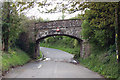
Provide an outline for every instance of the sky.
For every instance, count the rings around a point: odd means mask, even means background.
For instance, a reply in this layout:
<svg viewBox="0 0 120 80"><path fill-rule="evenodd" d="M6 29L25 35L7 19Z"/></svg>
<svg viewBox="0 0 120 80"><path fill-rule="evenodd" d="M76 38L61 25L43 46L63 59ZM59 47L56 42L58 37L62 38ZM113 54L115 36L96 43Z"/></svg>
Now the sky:
<svg viewBox="0 0 120 80"><path fill-rule="evenodd" d="M57 13L41 13L37 10L36 6L35 8L31 9L27 12L26 11L25 15L30 18L31 17L35 16L36 19L40 18L40 17L44 19L44 20L48 20L46 19L51 20L55 20L62 19L62 13L61 12ZM76 12L72 14L63 14L65 15L65 19L67 19L77 16L77 14L78 14L82 13L79 11L77 12Z"/></svg>
<svg viewBox="0 0 120 80"><path fill-rule="evenodd" d="M44 19L44 20L48 20L46 19L51 20L55 20L62 19L62 12L56 13L42 13L38 10L45 10L45 8L37 7L39 6L35 5L34 8L29 9L24 11L23 13L28 17L29 17L29 18L34 16L36 19L40 18L40 17ZM65 12L64 16L65 14L65 19L67 19L77 16L77 14L81 14L83 12L80 11L78 11L72 14L66 14ZM47 7L49 9L53 8L55 6L55 2L54 5ZM55 0L57 1L59 0Z"/></svg>

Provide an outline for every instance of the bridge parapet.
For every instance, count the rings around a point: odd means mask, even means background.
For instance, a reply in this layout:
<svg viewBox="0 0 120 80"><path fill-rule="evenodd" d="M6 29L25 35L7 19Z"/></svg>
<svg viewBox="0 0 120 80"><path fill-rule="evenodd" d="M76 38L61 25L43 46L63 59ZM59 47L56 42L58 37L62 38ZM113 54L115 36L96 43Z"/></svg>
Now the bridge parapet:
<svg viewBox="0 0 120 80"><path fill-rule="evenodd" d="M54 21L44 22L40 22L36 24L36 28L39 29L46 29L47 28L48 29L49 27L50 29L53 28L59 27L62 28L77 27L80 27L82 22L80 19L75 19L71 20L60 20Z"/></svg>
<svg viewBox="0 0 120 80"><path fill-rule="evenodd" d="M36 24L37 33L36 40L40 38L44 37L48 35L51 35L62 34L74 36L78 38L81 38L80 31L81 33L81 25L82 21L79 19L74 19L72 20L61 20L53 21L45 22L41 22ZM56 30L58 26L60 30L60 31L57 32Z"/></svg>

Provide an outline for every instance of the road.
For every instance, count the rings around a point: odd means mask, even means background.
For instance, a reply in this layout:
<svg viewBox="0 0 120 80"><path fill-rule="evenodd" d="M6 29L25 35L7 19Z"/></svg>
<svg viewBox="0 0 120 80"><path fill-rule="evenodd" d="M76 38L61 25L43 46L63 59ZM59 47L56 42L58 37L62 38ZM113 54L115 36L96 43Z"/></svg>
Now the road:
<svg viewBox="0 0 120 80"><path fill-rule="evenodd" d="M92 71L84 67L79 64L74 64L69 62L73 61L73 55L66 52L60 50L48 48L42 47L40 49L43 53L46 58L45 60L41 61L37 61L28 63L25 65L24 66L15 68L10 70L9 73L8 73L3 77L6 78L103 78L100 75L95 72Z"/></svg>

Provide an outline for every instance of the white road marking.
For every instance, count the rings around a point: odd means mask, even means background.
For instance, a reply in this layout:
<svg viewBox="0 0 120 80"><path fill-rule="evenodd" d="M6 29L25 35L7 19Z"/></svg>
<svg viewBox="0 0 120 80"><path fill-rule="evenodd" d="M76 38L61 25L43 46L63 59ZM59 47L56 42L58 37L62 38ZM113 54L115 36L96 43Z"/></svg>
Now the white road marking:
<svg viewBox="0 0 120 80"><path fill-rule="evenodd" d="M42 60L45 61L52 60L49 58L44 59L46 60Z"/></svg>
<svg viewBox="0 0 120 80"><path fill-rule="evenodd" d="M39 70L42 66L41 63L38 67Z"/></svg>
<svg viewBox="0 0 120 80"><path fill-rule="evenodd" d="M45 60L52 60L50 58L46 58Z"/></svg>

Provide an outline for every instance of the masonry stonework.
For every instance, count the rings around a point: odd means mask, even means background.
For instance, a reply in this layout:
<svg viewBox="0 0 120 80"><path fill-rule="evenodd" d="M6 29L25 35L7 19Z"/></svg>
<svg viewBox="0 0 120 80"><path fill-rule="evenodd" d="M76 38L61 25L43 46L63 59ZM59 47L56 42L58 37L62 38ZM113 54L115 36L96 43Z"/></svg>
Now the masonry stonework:
<svg viewBox="0 0 120 80"><path fill-rule="evenodd" d="M73 37L77 39L79 41L80 41L81 48L80 49L80 55L81 57L85 57L87 53L88 55L89 53L89 46L87 42L83 39L82 38L81 34L82 26L81 28L82 21L79 19L74 19L72 20L58 20L54 21L44 22L35 23L35 33L36 37L35 35L36 45L36 49L35 53L36 51L35 55L37 56L38 53L39 55L39 46L37 46L40 40L46 37L58 35L63 35ZM56 31L57 28L59 28L59 31Z"/></svg>

